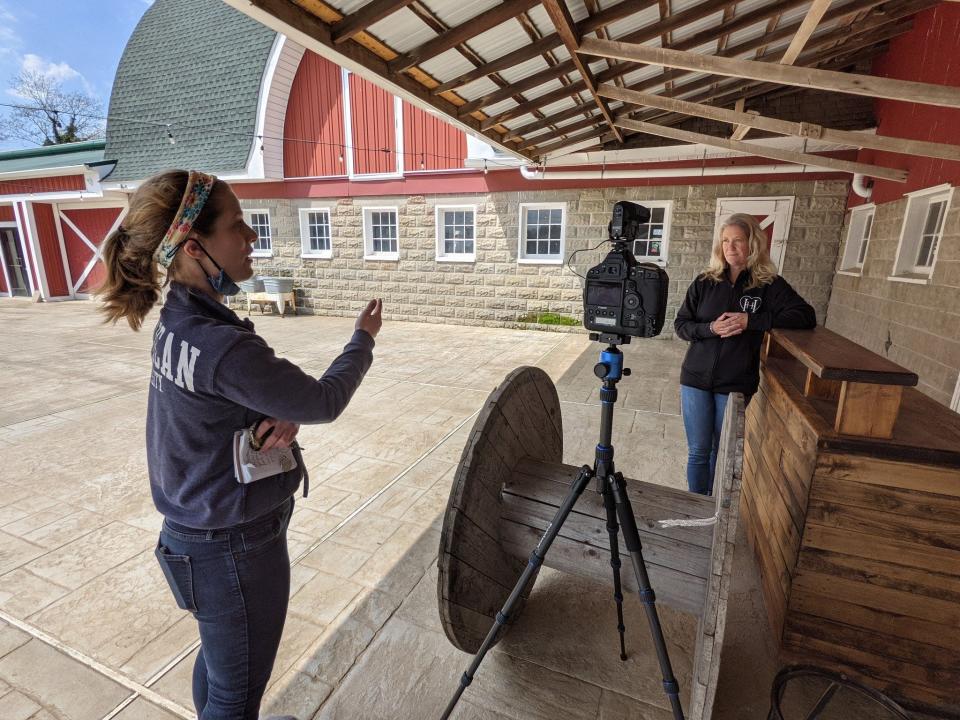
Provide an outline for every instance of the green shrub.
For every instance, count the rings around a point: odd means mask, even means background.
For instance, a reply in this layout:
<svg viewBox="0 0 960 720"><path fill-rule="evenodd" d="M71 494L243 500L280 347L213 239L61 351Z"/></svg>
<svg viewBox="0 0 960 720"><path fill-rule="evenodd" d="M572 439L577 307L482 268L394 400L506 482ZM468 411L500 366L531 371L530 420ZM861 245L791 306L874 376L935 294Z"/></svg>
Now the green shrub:
<svg viewBox="0 0 960 720"><path fill-rule="evenodd" d="M518 318L518 322L529 323L533 323L549 325L578 326L582 323L575 318L557 313L549 312L541 312L539 313L526 313Z"/></svg>

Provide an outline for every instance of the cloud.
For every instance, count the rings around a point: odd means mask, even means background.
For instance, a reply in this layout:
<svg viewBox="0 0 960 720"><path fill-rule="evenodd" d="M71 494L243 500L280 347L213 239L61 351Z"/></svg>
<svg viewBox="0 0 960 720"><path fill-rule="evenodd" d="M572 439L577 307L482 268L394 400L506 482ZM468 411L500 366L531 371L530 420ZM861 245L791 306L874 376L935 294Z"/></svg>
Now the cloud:
<svg viewBox="0 0 960 720"><path fill-rule="evenodd" d="M19 35L13 26L17 23L18 19L11 11L6 8L4 4L0 3L0 56L15 54L15 48L19 47L22 42Z"/></svg>
<svg viewBox="0 0 960 720"><path fill-rule="evenodd" d="M22 70L32 73L36 73L55 81L64 82L74 79L82 79L83 75L73 68L66 62L56 63L51 62L35 54L28 53L24 55L21 64Z"/></svg>

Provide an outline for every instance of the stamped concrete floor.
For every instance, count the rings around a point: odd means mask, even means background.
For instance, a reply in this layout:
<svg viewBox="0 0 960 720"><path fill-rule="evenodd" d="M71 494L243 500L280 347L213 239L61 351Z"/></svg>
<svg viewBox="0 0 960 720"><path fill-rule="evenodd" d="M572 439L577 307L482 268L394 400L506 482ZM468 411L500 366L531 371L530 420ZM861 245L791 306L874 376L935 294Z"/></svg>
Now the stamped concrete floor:
<svg viewBox="0 0 960 720"><path fill-rule="evenodd" d="M193 619L176 608L152 555L161 519L149 498L143 443L150 332L100 325L92 303L35 304L0 300L0 464L0 717L4 720L169 720L193 717L189 677L198 642ZM442 513L464 441L486 396L509 371L522 364L540 365L557 381L563 405L565 463L591 463L599 425L597 382L591 371L599 347L581 335L391 322L381 331L373 367L345 414L333 425L304 427L299 435L313 474L309 499L299 499L289 535L293 582L289 614L264 711L323 719L437 718L470 658L451 647L440 627L436 599L436 562ZM454 717L462 719L669 719L642 609L634 596L626 599L629 661L618 661L612 589L544 570L520 623L492 650ZM678 406L678 370L683 344L648 340L625 349L634 374L622 382L614 433L619 468L629 476L682 488L685 444ZM352 319L254 317L259 330L279 353L319 375L337 353L352 329ZM694 618L662 607L661 614L678 678L686 688L692 662ZM757 686L754 711L741 696L729 717L759 717L769 682Z"/></svg>

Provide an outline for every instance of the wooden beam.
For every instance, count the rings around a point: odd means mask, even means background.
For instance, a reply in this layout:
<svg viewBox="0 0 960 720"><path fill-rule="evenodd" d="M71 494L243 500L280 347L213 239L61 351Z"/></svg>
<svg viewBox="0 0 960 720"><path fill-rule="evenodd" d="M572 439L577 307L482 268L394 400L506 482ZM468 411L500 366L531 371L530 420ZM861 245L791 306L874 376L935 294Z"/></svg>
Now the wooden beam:
<svg viewBox="0 0 960 720"><path fill-rule="evenodd" d="M558 75L576 71L578 69L576 63L571 59L511 84L509 87L492 92L468 102L459 108L458 114L464 115L484 107L496 104L513 95L541 85L550 80L556 79Z"/></svg>
<svg viewBox="0 0 960 720"><path fill-rule="evenodd" d="M900 182L905 182L908 174L904 171L848 161L807 153L779 149L716 137L618 117L615 121L619 127L694 144L702 144L766 158L824 168Z"/></svg>
<svg viewBox="0 0 960 720"><path fill-rule="evenodd" d="M440 93L460 87L490 74L522 63L564 44L558 33L551 33L532 45L522 47L472 71L467 72L438 86L434 92ZM577 24L578 32L583 35L628 16L640 12L648 7L656 4L658 0L623 0L623 1Z"/></svg>
<svg viewBox="0 0 960 720"><path fill-rule="evenodd" d="M550 144L537 147L534 153L540 160L549 154L565 147L572 146L597 137L601 134L598 130L594 130L566 138Z"/></svg>
<svg viewBox="0 0 960 720"><path fill-rule="evenodd" d="M733 132L730 138L732 140L742 140L749 133L751 126L747 124L736 124ZM744 113L745 98L741 98L737 100L735 107L735 111L739 113ZM751 111L751 115L757 115L757 111Z"/></svg>
<svg viewBox="0 0 960 720"><path fill-rule="evenodd" d="M551 126L554 126L563 121L594 110L596 106L574 106L543 120L539 120L509 131L508 138L517 138L521 139L530 134Z"/></svg>
<svg viewBox="0 0 960 720"><path fill-rule="evenodd" d="M338 45L350 39L367 28L398 10L410 5L415 0L374 0L356 11L343 17L340 21L332 26L332 39L334 44Z"/></svg>
<svg viewBox="0 0 960 720"><path fill-rule="evenodd" d="M810 123L794 122L763 116L756 113L744 112L629 90L605 83L599 87L599 94L604 97L636 105L656 108L670 112L743 125L784 135L808 138L903 154L918 155L956 161L960 161L960 146L874 135L869 133L831 129Z"/></svg>
<svg viewBox="0 0 960 720"><path fill-rule="evenodd" d="M813 0L807 14L780 60L780 64L793 65L828 9L832 0ZM743 140L752 128L748 125L738 125L731 135L731 140ZM738 101L737 111L743 112L743 102ZM768 31L772 33L773 27L768 27ZM781 15L777 15L777 21Z"/></svg>
<svg viewBox="0 0 960 720"><path fill-rule="evenodd" d="M574 123L557 128L555 133L547 134L527 140L521 143L522 148L527 150L545 145L549 141L551 142L560 137L569 137L573 132L595 127L604 123L603 117L598 114ZM602 133L598 132L595 134L599 135Z"/></svg>
<svg viewBox="0 0 960 720"><path fill-rule="evenodd" d="M685 10L658 21L649 24L623 37L620 41L640 44L661 36L661 35L706 18L734 4L737 0L707 0ZM789 0L794 4L799 4L807 0Z"/></svg>
<svg viewBox="0 0 960 720"><path fill-rule="evenodd" d="M400 73L428 60L508 20L538 4L538 0L509 0L509 2L504 2L437 37L387 63L391 72Z"/></svg>
<svg viewBox="0 0 960 720"><path fill-rule="evenodd" d="M799 29L792 40L780 62L785 65L792 65L801 52L810 38L813 34L830 5L831 0L813 0L809 9Z"/></svg>
<svg viewBox="0 0 960 720"><path fill-rule="evenodd" d="M508 68L512 67L551 50L562 44L555 33L544 37L530 45L526 45L491 62L486 63L453 79L439 85L433 90L433 94L438 94L459 88L476 80Z"/></svg>
<svg viewBox="0 0 960 720"><path fill-rule="evenodd" d="M795 86L946 107L960 108L960 88L916 82L838 72L708 56L695 53L584 38L578 52L582 54L656 65Z"/></svg>
<svg viewBox="0 0 960 720"><path fill-rule="evenodd" d="M572 59L607 123L619 141L623 141L622 133L614 124L612 116L606 102L597 94L597 86L592 73L586 61L581 58L577 51L580 43L580 38L576 30L575 23L566 5L565 0L543 0L542 4L558 33L561 37Z"/></svg>
<svg viewBox="0 0 960 720"><path fill-rule="evenodd" d="M762 14L758 11L735 18L731 23L699 33L674 45L673 49L683 50L691 49L718 38L723 34L736 31L746 22L756 23L775 13L784 11L807 0L783 0L764 10ZM538 97L531 101L509 110L482 123L482 127L487 128L496 126L511 119L530 113L585 88L584 83L573 85L569 90L561 89ZM726 49L722 55L733 57L789 35L800 26L797 24L777 30L773 37L753 39ZM662 83L667 79L679 78L689 74L687 71L673 69L665 71L662 75L634 86L635 89L647 89ZM606 82L627 73L633 68L629 65L620 64L596 75L597 82ZM853 0L843 7L844 14L872 8L880 4L883 0ZM839 17L843 14L835 8L827 13L827 18ZM936 4L939 0L918 0L927 6ZM625 3L614 6L619 7Z"/></svg>

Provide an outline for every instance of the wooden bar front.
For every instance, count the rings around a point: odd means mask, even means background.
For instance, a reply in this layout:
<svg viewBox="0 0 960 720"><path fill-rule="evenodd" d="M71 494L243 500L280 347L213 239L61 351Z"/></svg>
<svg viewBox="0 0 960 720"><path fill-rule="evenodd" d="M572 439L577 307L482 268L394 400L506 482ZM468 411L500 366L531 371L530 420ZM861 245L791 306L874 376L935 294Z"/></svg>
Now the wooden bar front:
<svg viewBox="0 0 960 720"><path fill-rule="evenodd" d="M807 662L841 670L907 704L960 714L960 479L960 416L914 389L918 376L824 328L805 331L774 330L767 338L760 388L747 409L741 516L761 570L762 587L770 623L785 662Z"/></svg>

